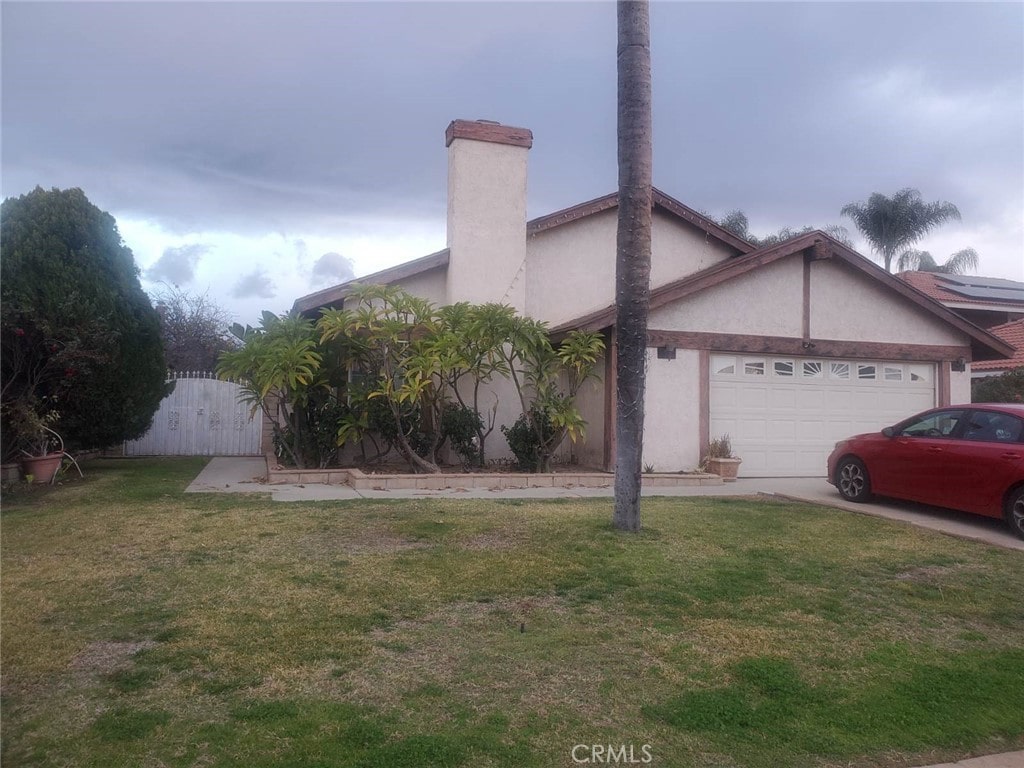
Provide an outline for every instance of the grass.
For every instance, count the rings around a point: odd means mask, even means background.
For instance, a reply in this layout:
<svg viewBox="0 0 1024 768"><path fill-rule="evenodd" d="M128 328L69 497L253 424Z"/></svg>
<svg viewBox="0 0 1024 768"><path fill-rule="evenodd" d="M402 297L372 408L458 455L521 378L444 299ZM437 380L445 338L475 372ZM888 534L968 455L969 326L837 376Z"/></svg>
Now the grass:
<svg viewBox="0 0 1024 768"><path fill-rule="evenodd" d="M259 495L184 495L181 491L202 467L202 460L104 460L87 467L87 481L7 495L2 516L2 760L5 765L137 766L571 766L573 745L632 745L635 760L647 744L655 766L908 766L1024 747L1024 572L1019 554L861 516L802 505L716 498L644 500L645 532L635 537L612 532L610 500L531 502L436 501L276 504Z"/></svg>

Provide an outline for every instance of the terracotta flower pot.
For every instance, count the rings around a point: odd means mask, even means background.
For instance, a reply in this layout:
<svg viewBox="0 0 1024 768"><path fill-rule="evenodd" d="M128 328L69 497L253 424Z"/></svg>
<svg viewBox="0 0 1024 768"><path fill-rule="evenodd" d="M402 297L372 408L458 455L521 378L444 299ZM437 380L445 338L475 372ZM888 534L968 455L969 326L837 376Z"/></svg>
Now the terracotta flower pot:
<svg viewBox="0 0 1024 768"><path fill-rule="evenodd" d="M742 460L738 458L707 458L707 468L710 473L717 474L726 482L736 481L739 466Z"/></svg>
<svg viewBox="0 0 1024 768"><path fill-rule="evenodd" d="M62 462L64 455L62 451L41 456L29 457L21 459L22 470L25 476L32 475L34 484L47 484L52 481Z"/></svg>

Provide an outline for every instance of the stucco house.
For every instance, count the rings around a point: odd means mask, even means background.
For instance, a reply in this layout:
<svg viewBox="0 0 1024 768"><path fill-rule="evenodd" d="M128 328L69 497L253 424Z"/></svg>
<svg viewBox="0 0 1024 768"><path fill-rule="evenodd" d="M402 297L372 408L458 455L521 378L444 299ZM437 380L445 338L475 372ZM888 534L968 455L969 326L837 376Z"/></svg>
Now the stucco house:
<svg viewBox="0 0 1024 768"><path fill-rule="evenodd" d="M644 462L663 472L697 467L709 438L728 433L742 462L741 476L822 476L826 458L836 439L886 425L924 408L970 400L970 361L1004 358L1014 348L821 232L810 232L776 246L758 249L667 194L654 191ZM601 382L581 395L579 405L589 425L586 441L573 449L580 464L611 469L614 461L615 316L614 303L617 195L612 194L527 221L527 158L534 138L529 130L483 121L456 120L447 127L448 175L447 248L358 281L395 284L440 304L458 301L507 303L528 315L547 321L555 334L577 328L600 330L608 343ZM293 309L315 316L323 306L341 307L351 282L297 299ZM517 416L510 401L498 417L509 423Z"/></svg>

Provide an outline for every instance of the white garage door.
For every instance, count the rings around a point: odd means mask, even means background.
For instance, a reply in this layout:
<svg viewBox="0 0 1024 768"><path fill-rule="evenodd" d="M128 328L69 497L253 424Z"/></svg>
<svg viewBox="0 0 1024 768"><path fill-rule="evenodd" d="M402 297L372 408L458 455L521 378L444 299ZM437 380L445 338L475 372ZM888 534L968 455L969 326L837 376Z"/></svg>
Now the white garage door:
<svg viewBox="0 0 1024 768"><path fill-rule="evenodd" d="M743 460L739 475L750 477L825 476L825 462L836 441L860 433L874 431L936 405L935 365L880 361L830 360L722 354L711 354L710 377L710 438L726 434L731 436L734 453Z"/></svg>

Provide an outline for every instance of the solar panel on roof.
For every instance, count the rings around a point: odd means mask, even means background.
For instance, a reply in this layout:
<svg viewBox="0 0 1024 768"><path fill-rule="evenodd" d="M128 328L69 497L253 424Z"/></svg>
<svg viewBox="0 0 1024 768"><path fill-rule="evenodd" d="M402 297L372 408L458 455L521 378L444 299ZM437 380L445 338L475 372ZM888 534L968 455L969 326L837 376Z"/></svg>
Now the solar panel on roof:
<svg viewBox="0 0 1024 768"><path fill-rule="evenodd" d="M1024 302L1024 284L1017 288L1005 288L952 285L946 286L948 291L970 298L1008 302Z"/></svg>
<svg viewBox="0 0 1024 768"><path fill-rule="evenodd" d="M997 278L967 276L957 275L958 276L943 275L940 279L942 282L952 284L948 286L951 290L957 290L952 286L969 286L983 288L1003 288L1024 291L1024 283L1007 279Z"/></svg>

